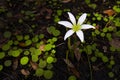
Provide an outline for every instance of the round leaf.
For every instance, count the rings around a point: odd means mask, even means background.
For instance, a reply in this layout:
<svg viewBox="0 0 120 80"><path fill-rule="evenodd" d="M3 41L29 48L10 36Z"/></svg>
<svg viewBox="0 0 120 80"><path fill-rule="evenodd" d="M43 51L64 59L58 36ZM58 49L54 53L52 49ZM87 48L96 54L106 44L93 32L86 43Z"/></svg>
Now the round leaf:
<svg viewBox="0 0 120 80"><path fill-rule="evenodd" d="M27 56L25 56L20 59L20 64L25 65L28 63L29 59Z"/></svg>
<svg viewBox="0 0 120 80"><path fill-rule="evenodd" d="M0 52L0 59L3 59L5 56L5 52Z"/></svg>

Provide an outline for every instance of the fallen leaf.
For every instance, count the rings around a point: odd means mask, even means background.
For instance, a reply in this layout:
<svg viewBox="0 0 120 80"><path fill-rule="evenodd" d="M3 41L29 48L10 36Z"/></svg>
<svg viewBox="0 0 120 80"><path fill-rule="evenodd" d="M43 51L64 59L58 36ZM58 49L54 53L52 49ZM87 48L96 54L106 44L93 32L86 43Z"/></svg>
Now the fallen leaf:
<svg viewBox="0 0 120 80"><path fill-rule="evenodd" d="M80 77L80 73L74 68L70 68L70 69L74 75L78 78Z"/></svg>
<svg viewBox="0 0 120 80"><path fill-rule="evenodd" d="M43 44L42 45L41 44L39 48L41 51L45 51L45 45Z"/></svg>
<svg viewBox="0 0 120 80"><path fill-rule="evenodd" d="M60 2L67 3L71 1L72 0L63 0Z"/></svg>
<svg viewBox="0 0 120 80"><path fill-rule="evenodd" d="M13 66L12 64L13 70L16 70L18 66L18 59L15 59L13 62Z"/></svg>
<svg viewBox="0 0 120 80"><path fill-rule="evenodd" d="M80 54L79 48L76 48L74 51L75 56L78 62L79 62L81 57L81 52Z"/></svg>
<svg viewBox="0 0 120 80"><path fill-rule="evenodd" d="M120 42L119 38L113 38L110 42L109 41L110 45L114 46L116 48L120 48Z"/></svg>
<svg viewBox="0 0 120 80"><path fill-rule="evenodd" d="M38 64L34 62L30 61L30 63L32 67L34 70L38 69Z"/></svg>
<svg viewBox="0 0 120 80"><path fill-rule="evenodd" d="M30 73L28 70L22 69L21 68L21 73L26 76L28 76Z"/></svg>
<svg viewBox="0 0 120 80"><path fill-rule="evenodd" d="M103 13L109 15L107 16L111 16L116 13L115 12L115 11L111 9L107 9L109 10L104 10Z"/></svg>
<svg viewBox="0 0 120 80"><path fill-rule="evenodd" d="M21 47L26 47L26 44L22 42L20 42L19 45Z"/></svg>
<svg viewBox="0 0 120 80"><path fill-rule="evenodd" d="M69 66L67 67L74 68L74 66L70 60L68 59L64 59L63 58L64 62Z"/></svg>

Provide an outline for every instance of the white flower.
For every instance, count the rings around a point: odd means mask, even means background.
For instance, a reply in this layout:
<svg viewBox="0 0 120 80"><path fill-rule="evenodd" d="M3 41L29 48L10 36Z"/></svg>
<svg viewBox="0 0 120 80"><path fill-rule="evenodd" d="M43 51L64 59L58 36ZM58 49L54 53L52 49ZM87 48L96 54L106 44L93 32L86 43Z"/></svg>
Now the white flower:
<svg viewBox="0 0 120 80"><path fill-rule="evenodd" d="M69 18L71 22L65 21L59 21L58 24L60 24L68 28L72 28L71 29L67 31L64 37L64 41L65 40L69 37L75 32L81 41L82 42L84 42L84 37L82 29L87 29L91 28L95 29L95 27L91 25L87 24L83 24L84 20L85 21L87 14L85 13L80 16L77 23L76 24L76 20L72 13L68 12Z"/></svg>

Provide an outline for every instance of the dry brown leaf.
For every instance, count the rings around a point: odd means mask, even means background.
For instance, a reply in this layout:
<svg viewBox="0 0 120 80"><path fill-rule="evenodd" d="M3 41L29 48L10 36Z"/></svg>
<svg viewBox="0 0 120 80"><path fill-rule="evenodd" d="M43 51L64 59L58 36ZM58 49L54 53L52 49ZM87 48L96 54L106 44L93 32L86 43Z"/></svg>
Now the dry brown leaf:
<svg viewBox="0 0 120 80"><path fill-rule="evenodd" d="M61 0L61 2L66 3L70 2L72 0Z"/></svg>
<svg viewBox="0 0 120 80"><path fill-rule="evenodd" d="M115 14L115 11L111 9L107 9L109 10L104 10L103 13L109 15L107 16L111 16Z"/></svg>
<svg viewBox="0 0 120 80"><path fill-rule="evenodd" d="M19 45L21 47L26 47L26 44L22 42L20 42Z"/></svg>
<svg viewBox="0 0 120 80"><path fill-rule="evenodd" d="M41 51L45 51L45 45L43 44L42 45L41 44L39 48Z"/></svg>
<svg viewBox="0 0 120 80"><path fill-rule="evenodd" d="M18 66L18 59L15 59L13 62L13 66L12 64L13 70L16 70Z"/></svg>
<svg viewBox="0 0 120 80"><path fill-rule="evenodd" d="M80 73L74 68L70 68L70 69L74 75L78 77L79 78L80 77Z"/></svg>
<svg viewBox="0 0 120 80"><path fill-rule="evenodd" d="M28 76L30 73L28 70L22 69L21 68L21 73L26 76Z"/></svg>
<svg viewBox="0 0 120 80"><path fill-rule="evenodd" d="M75 56L78 62L79 62L81 57L81 52L80 54L79 48L76 48L74 51Z"/></svg>
<svg viewBox="0 0 120 80"><path fill-rule="evenodd" d="M68 59L64 59L64 62L69 66L67 67L74 68L74 66L70 60Z"/></svg>
<svg viewBox="0 0 120 80"><path fill-rule="evenodd" d="M32 67L34 70L38 69L38 64L34 62L30 61L30 63Z"/></svg>
<svg viewBox="0 0 120 80"><path fill-rule="evenodd" d="M110 45L114 46L116 48L120 48L120 42L119 38L113 38L110 42L109 41Z"/></svg>

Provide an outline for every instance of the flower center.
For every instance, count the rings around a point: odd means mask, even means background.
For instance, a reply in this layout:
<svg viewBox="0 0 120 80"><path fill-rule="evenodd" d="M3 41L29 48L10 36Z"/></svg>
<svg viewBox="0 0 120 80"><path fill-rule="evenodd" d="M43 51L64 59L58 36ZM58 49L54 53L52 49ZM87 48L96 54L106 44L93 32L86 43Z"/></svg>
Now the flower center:
<svg viewBox="0 0 120 80"><path fill-rule="evenodd" d="M81 29L81 26L79 25L73 25L73 29L72 27L73 31L75 31L75 32Z"/></svg>

